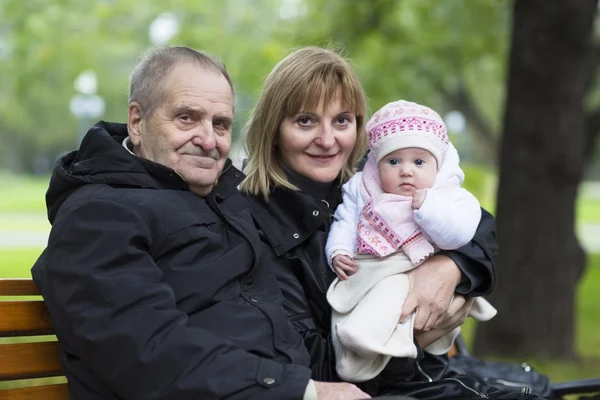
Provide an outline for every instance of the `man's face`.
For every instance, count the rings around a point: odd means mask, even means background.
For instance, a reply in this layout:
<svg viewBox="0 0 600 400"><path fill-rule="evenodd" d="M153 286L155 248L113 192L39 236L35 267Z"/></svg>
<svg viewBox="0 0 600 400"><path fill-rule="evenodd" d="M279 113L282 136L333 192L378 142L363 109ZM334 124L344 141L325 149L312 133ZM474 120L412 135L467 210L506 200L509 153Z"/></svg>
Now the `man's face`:
<svg viewBox="0 0 600 400"><path fill-rule="evenodd" d="M182 63L175 67L163 83L164 96L160 105L148 116L142 119L138 104L132 103L129 108L129 134L137 155L173 169L186 180L193 192L201 196L209 194L222 171L231 146L231 130L233 118L233 96L231 88L225 77L218 72L208 70L191 63Z"/></svg>

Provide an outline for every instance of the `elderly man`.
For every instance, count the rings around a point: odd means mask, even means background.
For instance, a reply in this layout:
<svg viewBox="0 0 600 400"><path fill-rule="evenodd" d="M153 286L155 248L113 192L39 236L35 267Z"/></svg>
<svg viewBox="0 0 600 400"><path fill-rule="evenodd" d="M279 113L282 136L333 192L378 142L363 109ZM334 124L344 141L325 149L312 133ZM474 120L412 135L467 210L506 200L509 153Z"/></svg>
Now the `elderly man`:
<svg viewBox="0 0 600 400"><path fill-rule="evenodd" d="M299 334L286 319L279 287L264 256L263 247L246 202L236 188L243 176L227 158L230 149L233 114L233 87L224 66L206 54L187 48L158 48L147 53L132 74L127 125L101 122L89 131L78 150L63 157L55 169L47 195L48 214L52 227L48 245L31 271L44 298L60 343L62 363L73 399L336 399L356 399L369 397L352 384L311 382L310 358Z"/></svg>

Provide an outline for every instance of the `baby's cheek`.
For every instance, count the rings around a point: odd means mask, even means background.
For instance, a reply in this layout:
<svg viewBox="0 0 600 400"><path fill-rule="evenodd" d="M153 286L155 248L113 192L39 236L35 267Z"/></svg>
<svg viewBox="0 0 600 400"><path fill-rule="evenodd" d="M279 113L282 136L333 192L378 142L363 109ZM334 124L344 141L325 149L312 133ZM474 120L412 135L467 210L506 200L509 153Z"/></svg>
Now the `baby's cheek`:
<svg viewBox="0 0 600 400"><path fill-rule="evenodd" d="M392 175L392 174L383 172L385 173L381 174L380 173L380 177L381 183L383 190L387 192L394 191L397 185L397 178Z"/></svg>
<svg viewBox="0 0 600 400"><path fill-rule="evenodd" d="M427 175L425 184L426 188L431 188L434 186L437 174L437 172L435 171L430 171Z"/></svg>

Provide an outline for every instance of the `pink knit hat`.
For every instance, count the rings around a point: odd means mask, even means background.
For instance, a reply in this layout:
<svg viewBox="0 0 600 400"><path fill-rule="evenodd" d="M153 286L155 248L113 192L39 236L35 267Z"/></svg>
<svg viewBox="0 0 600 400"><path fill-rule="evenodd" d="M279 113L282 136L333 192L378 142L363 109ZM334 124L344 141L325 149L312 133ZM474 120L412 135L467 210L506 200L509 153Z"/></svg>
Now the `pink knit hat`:
<svg viewBox="0 0 600 400"><path fill-rule="evenodd" d="M369 139L369 147L374 153L376 164L389 153L402 148L415 147L427 150L437 159L438 169L441 164L449 142L446 127L441 117L433 110L425 106L402 100L387 104L375 113L367 123L366 128Z"/></svg>

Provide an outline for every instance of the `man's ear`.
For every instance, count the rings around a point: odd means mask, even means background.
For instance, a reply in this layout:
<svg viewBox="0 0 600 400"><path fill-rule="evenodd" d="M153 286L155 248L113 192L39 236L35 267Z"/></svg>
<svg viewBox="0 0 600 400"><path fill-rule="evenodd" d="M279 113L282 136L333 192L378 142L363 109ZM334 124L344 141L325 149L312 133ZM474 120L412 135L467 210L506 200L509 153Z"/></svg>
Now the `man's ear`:
<svg viewBox="0 0 600 400"><path fill-rule="evenodd" d="M143 120L141 106L136 102L130 102L128 109L128 121L127 125L129 136L131 142L134 146L138 146L141 140L141 133L142 129L141 125Z"/></svg>

